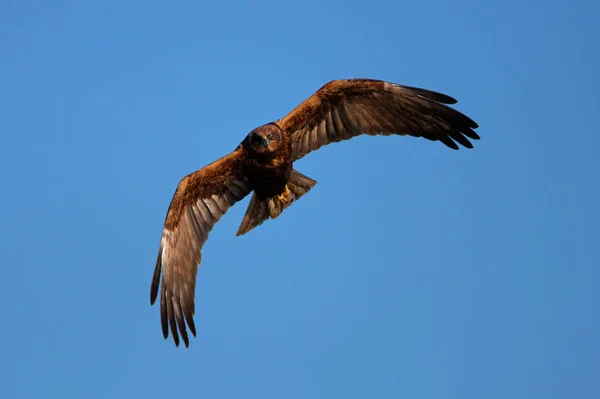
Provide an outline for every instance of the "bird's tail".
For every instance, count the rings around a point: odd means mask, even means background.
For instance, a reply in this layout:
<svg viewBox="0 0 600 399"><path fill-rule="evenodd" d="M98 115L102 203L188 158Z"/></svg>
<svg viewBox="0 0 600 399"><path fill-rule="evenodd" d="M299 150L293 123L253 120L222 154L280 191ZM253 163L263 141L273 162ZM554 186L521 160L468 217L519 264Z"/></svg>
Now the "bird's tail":
<svg viewBox="0 0 600 399"><path fill-rule="evenodd" d="M262 201L260 201L254 192L252 196L249 205L242 221L236 234L237 236L245 234L262 223L269 218L273 219L277 218L280 214L296 200L297 200L309 191L317 182L293 169L290 177L283 193L274 197L270 197Z"/></svg>

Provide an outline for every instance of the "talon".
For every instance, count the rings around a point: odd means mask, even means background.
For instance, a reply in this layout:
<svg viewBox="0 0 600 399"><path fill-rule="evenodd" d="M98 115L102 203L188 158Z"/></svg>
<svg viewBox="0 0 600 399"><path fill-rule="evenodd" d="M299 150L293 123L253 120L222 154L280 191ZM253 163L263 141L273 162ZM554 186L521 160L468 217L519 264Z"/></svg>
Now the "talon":
<svg viewBox="0 0 600 399"><path fill-rule="evenodd" d="M277 197L278 201L282 203L283 204L287 204L290 200L290 195L291 193L287 185L286 184L284 192L278 195Z"/></svg>

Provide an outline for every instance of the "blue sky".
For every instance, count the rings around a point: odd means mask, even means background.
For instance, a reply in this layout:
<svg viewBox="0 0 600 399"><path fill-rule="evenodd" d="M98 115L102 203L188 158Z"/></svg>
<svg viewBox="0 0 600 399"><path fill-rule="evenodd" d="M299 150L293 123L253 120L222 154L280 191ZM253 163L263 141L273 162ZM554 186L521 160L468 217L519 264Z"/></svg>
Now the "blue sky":
<svg viewBox="0 0 600 399"><path fill-rule="evenodd" d="M0 240L3 266L0 391L3 398L130 398L134 397L273 398L595 398L600 397L599 228L600 137L596 120L600 107L598 3L590 1L461 1L395 2L391 1L215 2L100 1L7 1L0 3L0 131L2 135ZM362 137L321 149L298 162L296 168L319 182L313 191L276 219L242 237L234 237L248 200L232 208L216 226L205 246L198 277L196 322L198 334L187 351L162 338L158 307L149 305L149 288L166 208L180 178L231 151L252 128L281 117L328 80L351 77L369 77L441 91L459 99L457 107L481 124L475 150L452 151L437 143L406 137Z"/></svg>

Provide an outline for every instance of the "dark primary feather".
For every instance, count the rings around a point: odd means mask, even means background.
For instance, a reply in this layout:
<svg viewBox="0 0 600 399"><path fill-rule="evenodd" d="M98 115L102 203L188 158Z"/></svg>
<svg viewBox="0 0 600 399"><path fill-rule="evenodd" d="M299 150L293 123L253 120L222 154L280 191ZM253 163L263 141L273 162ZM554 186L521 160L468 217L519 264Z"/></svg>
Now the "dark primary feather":
<svg viewBox="0 0 600 399"><path fill-rule="evenodd" d="M189 175L181 180L169 207L164 227L151 288L151 305L155 302L158 296L160 277L162 271L162 283L160 291L161 325L164 337L169 337L169 327L175 343L179 346L179 334L187 347L189 342L186 325L195 337L196 331L193 319L195 311L194 301L197 270L201 260L201 249L214 225L233 204L246 196L252 190L242 173L243 153L240 147L236 151Z"/></svg>
<svg viewBox="0 0 600 399"><path fill-rule="evenodd" d="M349 139L361 134L374 135L409 135L441 142L452 149L458 149L458 143L468 148L473 148L468 138L476 140L480 138L474 131L478 126L472 119L445 104L457 103L455 99L444 94L428 90L368 79L348 79L329 82L278 122L279 126L292 138L294 160L299 159L324 145Z"/></svg>

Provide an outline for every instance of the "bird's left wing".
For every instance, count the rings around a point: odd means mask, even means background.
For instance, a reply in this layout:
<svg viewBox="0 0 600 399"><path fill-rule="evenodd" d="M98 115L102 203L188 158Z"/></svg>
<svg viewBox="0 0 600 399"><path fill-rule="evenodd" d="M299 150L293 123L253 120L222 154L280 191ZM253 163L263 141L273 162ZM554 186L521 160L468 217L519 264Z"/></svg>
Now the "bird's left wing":
<svg viewBox="0 0 600 399"><path fill-rule="evenodd" d="M324 145L349 139L361 134L374 135L408 135L441 142L450 148L458 149L456 142L468 148L473 148L468 139L480 139L474 129L479 126L470 118L444 104L453 104L457 101L450 96L428 90L371 79L332 80L299 105L287 115L276 122L292 139L293 160L297 160Z"/></svg>
<svg viewBox="0 0 600 399"><path fill-rule="evenodd" d="M158 293L160 278L162 271L162 283L160 293L161 322L163 334L166 340L169 334L169 324L175 344L179 345L178 329L187 348L189 344L186 323L195 337L196 333L193 318L195 310L194 302L197 270L201 260L201 249L214 225L231 206L251 192L251 188L242 171L243 155L242 148L238 147L234 152L185 177L181 180L173 197L167 213L151 287L151 304L155 303Z"/></svg>

